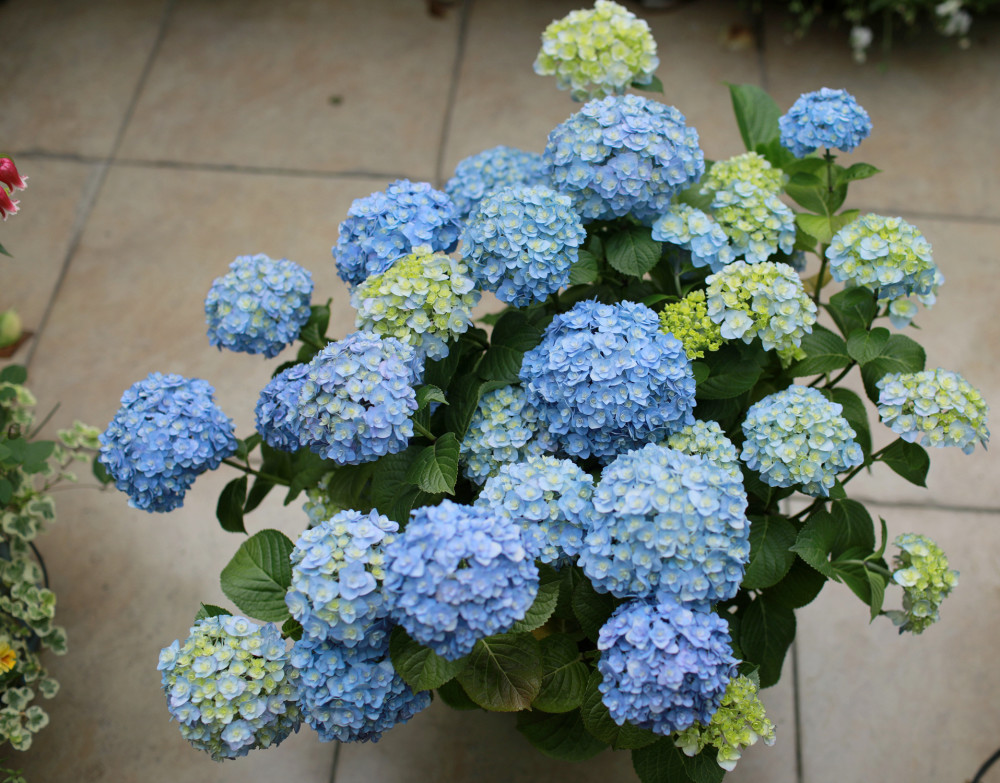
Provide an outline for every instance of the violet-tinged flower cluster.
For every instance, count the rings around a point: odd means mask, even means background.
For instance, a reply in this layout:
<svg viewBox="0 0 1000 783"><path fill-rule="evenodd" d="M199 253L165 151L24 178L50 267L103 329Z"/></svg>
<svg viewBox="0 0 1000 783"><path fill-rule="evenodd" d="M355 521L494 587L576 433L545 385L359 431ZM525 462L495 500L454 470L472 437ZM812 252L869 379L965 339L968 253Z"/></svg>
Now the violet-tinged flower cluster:
<svg viewBox="0 0 1000 783"><path fill-rule="evenodd" d="M472 324L472 310L481 298L467 266L445 254L432 252L428 246L418 246L414 252L397 260L384 272L370 276L353 290L350 303L356 310L356 328L395 338L414 347L419 356L437 360L447 355L449 341L468 330Z"/></svg>
<svg viewBox="0 0 1000 783"><path fill-rule="evenodd" d="M207 751L215 761L245 756L251 749L275 746L299 728L301 717L298 705L298 671L290 665L285 643L274 624L259 625L241 617L224 615L196 621L183 645L177 640L161 651L158 664L170 714L179 722L181 734L196 748Z"/></svg>
<svg viewBox="0 0 1000 783"><path fill-rule="evenodd" d="M214 388L204 380L186 378L177 374L163 374L154 372L125 391L121 399L121 406L99 439L101 446L99 459L115 482L117 488L128 494L130 506L152 512L166 512L181 506L186 492L201 473L218 467L223 459L235 453L237 446L233 423L214 403Z"/></svg>
<svg viewBox="0 0 1000 783"><path fill-rule="evenodd" d="M340 224L338 242L333 249L338 275L352 287L371 275L383 272L397 259L412 252L418 245L429 245L433 251L451 252L457 243L460 229L458 211L447 195L432 188L428 182L414 183L404 179L395 181L382 192L376 192L367 197L355 200L348 211L348 217Z"/></svg>
<svg viewBox="0 0 1000 783"><path fill-rule="evenodd" d="M708 317L721 327L721 336L726 339L739 339L748 344L755 338L759 338L765 350L777 350L784 360L802 358L804 354L800 347L802 337L811 332L816 320L817 306L805 292L801 279L793 269L786 264L771 262L752 264L739 260L706 279Z"/></svg>
<svg viewBox="0 0 1000 783"><path fill-rule="evenodd" d="M719 706L728 684L736 669L727 622L713 612L695 611L671 601L659 604L631 601L620 606L601 629L597 645L602 654L597 665L603 679L599 688L613 720L620 725L626 722L665 735L684 730L696 722L708 724Z"/></svg>
<svg viewBox="0 0 1000 783"><path fill-rule="evenodd" d="M654 240L665 242L678 246L690 252L692 264L696 267L708 266L713 272L719 271L736 258L723 228L703 211L682 203L672 204L667 212L654 221L651 235Z"/></svg>
<svg viewBox="0 0 1000 783"><path fill-rule="evenodd" d="M362 643L349 648L332 640L304 638L293 645L290 662L299 670L300 703L304 722L316 731L322 741L356 742L378 741L384 732L407 721L430 704L432 695L427 691L414 693L395 670L389 657L388 630L380 625L369 630Z"/></svg>
<svg viewBox="0 0 1000 783"><path fill-rule="evenodd" d="M949 564L944 552L929 538L916 534L902 534L892 542L902 550L894 559L895 569L892 574L893 580L904 588L903 611L891 611L887 613L900 630L919 634L939 619L939 606L958 583L959 572L949 568Z"/></svg>
<svg viewBox="0 0 1000 783"><path fill-rule="evenodd" d="M546 166L540 154L502 145L478 153L462 160L456 168L454 176L446 183L445 192L455 204L459 217L464 220L472 213L484 197L495 190L514 185L542 185L547 183Z"/></svg>
<svg viewBox="0 0 1000 783"><path fill-rule="evenodd" d="M750 551L750 524L746 516L747 500L740 475L696 455L688 455L661 445L651 444L621 455L604 470L594 492L593 506L596 512L589 521L578 562L597 590L621 597L653 598L660 602L679 601L704 607L733 597L738 592Z"/></svg>
<svg viewBox="0 0 1000 783"><path fill-rule="evenodd" d="M547 328L539 345L524 354L520 375L526 390L528 403L537 408L542 423L566 453L579 457L612 458L622 451L662 437L694 421L695 385L691 364L679 339L660 331L658 315L645 306L625 301L610 306L588 299L577 303L567 312L556 316Z"/></svg>
<svg viewBox="0 0 1000 783"><path fill-rule="evenodd" d="M543 185L515 185L488 193L469 216L462 238L462 254L481 289L495 292L498 299L521 308L541 299L569 284L570 268L578 259L578 249L586 237L580 216L573 209L571 199Z"/></svg>
<svg viewBox="0 0 1000 783"><path fill-rule="evenodd" d="M852 95L841 89L836 90L824 87L817 91L804 94L798 98L786 114L779 118L780 143L797 157L803 157L821 147L849 152L855 149L870 134L872 126L869 116Z"/></svg>
<svg viewBox="0 0 1000 783"><path fill-rule="evenodd" d="M889 373L875 384L879 390L878 410L880 419L906 442L919 442L925 446L957 446L967 454L972 454L978 441L985 447L990 437L987 424L988 408L980 393L958 373L938 368L914 373Z"/></svg>
<svg viewBox="0 0 1000 783"><path fill-rule="evenodd" d="M665 445L682 453L704 457L713 465L729 470L736 476L741 476L737 450L735 446L723 432L717 421L696 421L693 425L689 425L669 436Z"/></svg>
<svg viewBox="0 0 1000 783"><path fill-rule="evenodd" d="M251 256L241 256L231 263L228 274L215 280L206 298L205 306L210 344L235 351L260 354L270 359L295 340L310 315L310 299L313 289L311 273L288 259L273 260L262 254Z"/></svg>
<svg viewBox="0 0 1000 783"><path fill-rule="evenodd" d="M538 570L523 545L519 526L508 517L485 509L459 505L444 499L440 504L414 510L405 529L385 550L387 573L384 586L392 617L412 638L448 660L455 660L469 653L480 638L507 631L526 614L536 597L539 581Z"/></svg>
<svg viewBox="0 0 1000 783"><path fill-rule="evenodd" d="M659 315L662 331L680 340L689 359L703 358L705 351L714 351L720 348L723 342L720 327L709 318L704 290L697 290L691 292L678 302L667 304Z"/></svg>
<svg viewBox="0 0 1000 783"><path fill-rule="evenodd" d="M540 75L556 75L558 89L570 90L574 100L583 101L593 97L622 94L630 84L649 85L659 61L656 55L656 43L646 22L612 0L596 0L594 9L573 10L564 18L551 22L542 34L542 46L534 63L534 71Z"/></svg>
<svg viewBox="0 0 1000 783"><path fill-rule="evenodd" d="M297 408L301 383L308 371L308 364L299 364L288 368L272 378L260 393L255 408L255 424L265 443L276 449L289 452L297 451L300 447Z"/></svg>
<svg viewBox="0 0 1000 783"><path fill-rule="evenodd" d="M773 487L789 487L798 485L802 493L825 498L834 485L837 474L862 464L864 457L861 447L854 439L856 434L842 415L842 406L827 399L818 389L794 385L784 390L767 396L750 407L742 426L745 439L740 457L750 468L758 472L765 483Z"/></svg>
<svg viewBox="0 0 1000 783"><path fill-rule="evenodd" d="M522 528L522 538L529 556L545 563L555 563L565 558L567 552L578 552L582 544L583 532L593 514L592 496L594 487L592 478L573 462L548 456L536 456L517 463L502 465L496 475L487 480L475 506L507 517Z"/></svg>
<svg viewBox="0 0 1000 783"><path fill-rule="evenodd" d="M303 532L297 541L291 554L292 580L284 599L292 616L302 625L304 637L314 640L328 639L351 647L361 642L371 625L387 613L380 586L385 577L383 548L394 540L399 525L375 511L365 514L353 510L345 510Z"/></svg>
<svg viewBox="0 0 1000 783"><path fill-rule="evenodd" d="M481 484L497 472L501 465L517 462L555 449L553 440L544 429L537 410L528 401L524 389L519 386L506 386L484 393L480 399L461 444L460 457L465 475L474 482Z"/></svg>
<svg viewBox="0 0 1000 783"><path fill-rule="evenodd" d="M863 286L875 292L879 299L899 299L913 294L924 295L931 293L935 284L937 268L932 259L931 245L915 227L898 217L886 217L870 214L856 219L835 234L826 252L831 274L835 280L856 286Z"/></svg>
<svg viewBox="0 0 1000 783"><path fill-rule="evenodd" d="M675 108L633 94L591 101L550 133L544 154L554 188L572 197L578 211L586 221L598 219L607 220L630 214L642 221L650 222L668 210L674 194L697 181L704 172L704 156L698 144L698 132L685 124L685 117Z"/></svg>

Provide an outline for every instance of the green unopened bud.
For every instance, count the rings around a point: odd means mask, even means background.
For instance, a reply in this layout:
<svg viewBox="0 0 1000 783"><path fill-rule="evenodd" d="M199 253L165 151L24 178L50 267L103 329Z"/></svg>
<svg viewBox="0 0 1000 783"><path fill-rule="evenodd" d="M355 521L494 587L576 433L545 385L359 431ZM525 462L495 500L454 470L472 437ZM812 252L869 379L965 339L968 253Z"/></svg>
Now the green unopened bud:
<svg viewBox="0 0 1000 783"><path fill-rule="evenodd" d="M22 332L22 322L20 317L15 310L11 309L0 314L0 348L5 348L14 344L20 339Z"/></svg>

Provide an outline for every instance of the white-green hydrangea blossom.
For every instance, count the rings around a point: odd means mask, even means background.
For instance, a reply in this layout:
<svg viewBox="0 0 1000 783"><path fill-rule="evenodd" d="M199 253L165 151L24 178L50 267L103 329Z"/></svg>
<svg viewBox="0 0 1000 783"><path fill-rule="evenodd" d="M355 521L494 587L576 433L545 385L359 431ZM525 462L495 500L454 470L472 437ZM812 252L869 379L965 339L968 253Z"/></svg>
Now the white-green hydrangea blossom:
<svg viewBox="0 0 1000 783"><path fill-rule="evenodd" d="M885 612L899 628L901 633L908 630L918 635L939 619L938 607L958 583L959 571L952 570L943 551L929 538L916 534L904 534L897 537L893 543L902 551L894 558L896 568L892 575L893 580L904 588L903 611L891 611Z"/></svg>

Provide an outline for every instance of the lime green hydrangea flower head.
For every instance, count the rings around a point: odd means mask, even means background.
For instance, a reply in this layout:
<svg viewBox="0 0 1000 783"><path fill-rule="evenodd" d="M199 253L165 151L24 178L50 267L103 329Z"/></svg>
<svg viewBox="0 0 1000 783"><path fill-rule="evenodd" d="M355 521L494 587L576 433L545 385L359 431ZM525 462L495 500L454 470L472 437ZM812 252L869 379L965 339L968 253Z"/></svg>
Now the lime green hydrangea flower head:
<svg viewBox="0 0 1000 783"><path fill-rule="evenodd" d="M541 75L555 75L559 89L569 89L574 100L581 101L623 93L630 84L646 85L652 83L653 73L659 64L655 41L647 24L613 0L597 0L593 9L573 11L562 19L553 21L542 34L542 47L534 63L534 71Z"/></svg>
<svg viewBox="0 0 1000 783"><path fill-rule="evenodd" d="M768 193L776 195L781 192L788 178L782 170L775 168L762 156L755 152L748 152L728 159L714 162L701 183L701 194L711 195L720 190L728 188L739 182L748 183Z"/></svg>
<svg viewBox="0 0 1000 783"><path fill-rule="evenodd" d="M752 745L762 738L768 746L775 744L775 726L766 716L764 708L758 697L758 686L750 677L742 675L730 680L720 705L707 726L696 723L676 736L674 744L689 756L695 756L708 745L717 748L717 764L727 771L732 771L741 757L743 749Z"/></svg>
<svg viewBox="0 0 1000 783"><path fill-rule="evenodd" d="M902 550L895 558L895 569L892 575L893 580L904 588L903 611L891 611L885 612L899 628L901 633L908 630L918 635L939 619L938 607L958 583L958 572L949 568L949 563L943 551L929 538L916 534L904 534L897 537L893 543Z"/></svg>
<svg viewBox="0 0 1000 783"><path fill-rule="evenodd" d="M720 327L709 318L704 291L699 290L690 293L683 299L675 303L668 304L660 313L661 331L671 334L681 342L689 359L703 358L705 351L716 351L722 346L722 337Z"/></svg>

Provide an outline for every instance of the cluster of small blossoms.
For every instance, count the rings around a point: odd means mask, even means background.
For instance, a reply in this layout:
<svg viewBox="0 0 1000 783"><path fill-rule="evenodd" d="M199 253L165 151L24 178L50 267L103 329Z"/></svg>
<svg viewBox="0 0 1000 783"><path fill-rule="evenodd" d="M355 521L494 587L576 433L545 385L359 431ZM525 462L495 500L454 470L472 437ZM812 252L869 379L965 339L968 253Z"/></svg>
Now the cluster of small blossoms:
<svg viewBox="0 0 1000 783"><path fill-rule="evenodd" d="M448 660L455 660L469 653L479 639L508 630L527 613L537 594L539 575L523 544L519 526L509 518L486 509L459 505L444 499L440 504L414 510L405 529L385 550L387 572L384 587L392 618L407 631L412 638Z"/></svg>
<svg viewBox="0 0 1000 783"><path fill-rule="evenodd" d="M26 189L26 182L27 178L20 175L12 159L8 158L0 158L0 216L5 222L9 215L16 214L19 209L19 201L11 199L10 194L20 190Z"/></svg>
<svg viewBox="0 0 1000 783"><path fill-rule="evenodd" d="M350 648L332 640L303 638L294 644L290 657L291 663L299 672L300 705L304 722L317 732L322 741L356 742L378 741L384 732L407 721L430 704L431 696L429 691L414 693L395 670L389 657L387 630L377 626L370 629L361 643Z"/></svg>
<svg viewBox="0 0 1000 783"><path fill-rule="evenodd" d="M773 745L776 739L774 725L766 716L764 707L758 696L758 687L749 677L741 675L730 680L719 707L707 725L696 723L678 734L674 744L687 755L693 757L709 745L717 749L717 764L728 772L735 768L744 748L754 745L761 738L767 746Z"/></svg>
<svg viewBox="0 0 1000 783"><path fill-rule="evenodd" d="M721 226L701 210L682 203L672 204L668 211L653 222L651 235L654 240L665 242L678 246L690 252L692 264L696 267L708 266L713 272L717 272L734 260L735 256L725 232Z"/></svg>
<svg viewBox="0 0 1000 783"><path fill-rule="evenodd" d="M685 117L675 108L633 94L591 101L550 133L544 154L554 188L572 197L577 209L585 220L607 220L630 214L640 220L649 222L668 211L674 194L697 181L704 172L704 156L699 146L697 131L685 125Z"/></svg>
<svg viewBox="0 0 1000 783"><path fill-rule="evenodd" d="M694 421L695 383L690 361L680 340L659 330L659 317L646 306L625 301L609 305L585 299L552 320L538 346L524 354L520 375L526 389L528 402L538 410L542 423L566 453L579 457L612 458L622 451L655 440Z"/></svg>
<svg viewBox="0 0 1000 783"><path fill-rule="evenodd" d="M154 372L125 391L121 399L121 406L99 439L101 446L100 460L120 490L127 493L132 507L151 511L167 512L181 506L186 492L201 473L218 467L223 459L235 453L237 446L233 422L213 403L214 388L203 380Z"/></svg>
<svg viewBox="0 0 1000 783"><path fill-rule="evenodd" d="M292 579L285 600L291 614L303 627L304 636L313 639L328 639L350 646L356 645L364 638L369 627L386 613L380 586L385 577L383 548L394 539L399 525L374 511L366 514L353 510L345 510L303 532L291 553Z"/></svg>
<svg viewBox="0 0 1000 783"><path fill-rule="evenodd" d="M689 359L704 358L704 352L718 350L722 344L722 336L719 326L709 318L705 294L701 289L690 293L678 302L667 304L660 313L661 331L672 335L680 340Z"/></svg>
<svg viewBox="0 0 1000 783"><path fill-rule="evenodd" d="M908 631L919 634L939 619L939 606L957 584L959 573L951 569L944 553L934 542L924 536L916 534L904 534L897 537L893 543L902 550L894 559L895 569L892 575L893 580L904 588L903 612L893 611L887 612L901 632Z"/></svg>
<svg viewBox="0 0 1000 783"><path fill-rule="evenodd" d="M524 389L519 386L506 386L484 393L480 399L461 444L460 455L465 475L471 480L480 484L496 473L500 466L553 450L552 440L542 426L538 412L528 401Z"/></svg>
<svg viewBox="0 0 1000 783"><path fill-rule="evenodd" d="M370 276L353 290L350 303L357 310L355 327L395 338L414 347L419 357L438 359L448 355L448 341L468 330L472 323L471 309L478 303L480 295L466 265L443 253L431 251L428 246L418 246L414 252L398 260L384 272Z"/></svg>
<svg viewBox="0 0 1000 783"><path fill-rule="evenodd" d="M349 285L357 285L370 275L382 273L397 259L414 251L417 246L429 245L433 251L451 252L457 243L460 229L457 209L445 193L433 189L429 183L397 180L385 190L354 201L348 212L348 217L339 226L338 243L333 249L338 275Z"/></svg>
<svg viewBox="0 0 1000 783"><path fill-rule="evenodd" d="M817 307L806 293L800 277L791 267L783 263L767 262L752 264L739 260L706 279L707 309L708 317L719 326L723 339L739 339L748 344L755 338L759 338L765 350L776 350L784 361L805 356L800 347L802 337L811 332L816 320Z"/></svg>
<svg viewBox="0 0 1000 783"><path fill-rule="evenodd" d="M958 373L938 368L914 373L889 373L875 384L879 390L878 410L880 419L904 440L910 442L920 441L924 446L957 446L967 454L972 454L978 441L986 447L989 437L987 422L988 408L980 393Z"/></svg>
<svg viewBox="0 0 1000 783"><path fill-rule="evenodd" d="M307 487L304 492L306 499L303 505L303 510L309 520L308 527L312 528L329 519L338 513L344 510L341 506L333 502L328 494L329 480L333 474L329 473L321 477L315 486Z"/></svg>
<svg viewBox="0 0 1000 783"><path fill-rule="evenodd" d="M276 449L289 452L297 451L300 447L297 411L299 388L302 380L308 372L308 364L298 364L284 370L272 378L260 393L255 408L255 424L265 443Z"/></svg>
<svg viewBox="0 0 1000 783"><path fill-rule="evenodd" d="M183 644L176 641L161 651L158 664L170 713L179 722L182 735L196 748L207 751L215 761L244 756L252 749L276 745L299 728L301 717L298 705L298 671L290 665L285 643L276 627L271 624L260 626L244 618L225 615L198 620Z"/></svg>
<svg viewBox="0 0 1000 783"><path fill-rule="evenodd" d="M745 183L777 196L782 190L788 179L787 175L780 169L773 167L767 159L755 152L748 152L713 163L700 183L702 195L713 195L721 190L729 189L739 183Z"/></svg>
<svg viewBox="0 0 1000 783"><path fill-rule="evenodd" d="M879 299L899 299L913 294L924 295L931 293L936 281L936 266L933 261L931 245L915 227L898 217L886 217L870 214L854 220L834 235L826 253L831 274L835 280L852 285L865 287L875 292Z"/></svg>
<svg viewBox="0 0 1000 783"><path fill-rule="evenodd" d="M700 456L685 454L661 445L649 444L640 449L624 453L604 469L593 494L594 515L590 518L579 554L578 563L597 590L620 597L639 596L706 606L734 597L740 586L750 551L749 538L750 524L746 516L747 500L741 476Z"/></svg>
<svg viewBox="0 0 1000 783"><path fill-rule="evenodd" d="M288 259L273 260L262 254L251 256L240 256L230 264L230 272L214 281L205 302L210 345L272 358L294 341L310 316L310 299L313 289L311 273Z"/></svg>
<svg viewBox="0 0 1000 783"><path fill-rule="evenodd" d="M760 473L762 480L771 487L789 487L799 485L802 492L814 496L827 497L837 474L862 464L864 457L861 447L854 439L856 434L842 415L842 406L827 399L818 389L794 385L784 390L765 397L749 408L742 428L746 438L740 457L750 468Z"/></svg>
<svg viewBox="0 0 1000 783"><path fill-rule="evenodd" d="M556 563L565 558L567 552L577 552L582 545L583 530L590 522L592 510L593 479L572 461L546 456L535 456L518 463L502 465L496 475L487 480L475 505L507 517L522 528L522 538L529 557L548 563Z"/></svg>
<svg viewBox="0 0 1000 783"><path fill-rule="evenodd" d="M612 0L597 0L593 9L572 11L566 16L549 24L542 35L542 46L534 63L534 71L540 75L556 75L558 89L569 89L574 100L584 101L590 98L623 93L630 84L646 85L652 82L653 74L659 63L655 41L646 22Z"/></svg>
<svg viewBox="0 0 1000 783"><path fill-rule="evenodd" d="M684 454L696 455L706 458L712 465L730 470L735 475L741 475L737 449L723 432L717 421L696 421L693 425L689 425L669 436L665 445Z"/></svg>
<svg viewBox="0 0 1000 783"><path fill-rule="evenodd" d="M887 305L889 320L896 329L903 329L910 325L917 313L916 301L928 309L935 304L939 288L944 284L945 279L939 268L934 269L934 281L929 292L925 294L919 294L911 297L892 299L879 299L877 305L881 308Z"/></svg>
<svg viewBox="0 0 1000 783"><path fill-rule="evenodd" d="M569 284L570 268L578 259L578 249L586 237L580 216L572 209L572 199L543 185L513 185L489 193L469 216L462 237L462 254L481 289L495 292L498 299L521 308L541 299Z"/></svg>
<svg viewBox="0 0 1000 783"><path fill-rule="evenodd" d="M793 251L796 233L794 212L774 194L749 183L738 182L730 187L715 192L712 204L712 214L726 235L736 256L743 256L748 263L754 264L764 262L779 250L788 255Z"/></svg>
<svg viewBox="0 0 1000 783"><path fill-rule="evenodd" d="M445 192L452 200L461 219L467 218L486 195L497 189L519 184L538 185L547 184L546 167L540 154L501 145L481 152L462 160L456 168L454 176L446 183Z"/></svg>
<svg viewBox="0 0 1000 783"><path fill-rule="evenodd" d="M601 629L597 645L602 654L597 665L603 679L599 688L612 719L621 726L625 721L663 735L685 730L696 722L708 724L719 706L728 683L735 673L736 660L733 656L727 622L713 612L695 611L670 601L660 604L632 601L620 606Z"/></svg>
<svg viewBox="0 0 1000 783"><path fill-rule="evenodd" d="M800 96L785 115L779 118L780 143L797 157L803 157L821 147L849 152L856 148L871 132L872 126L869 116L850 94L843 90L823 88L818 91L807 93Z"/></svg>

